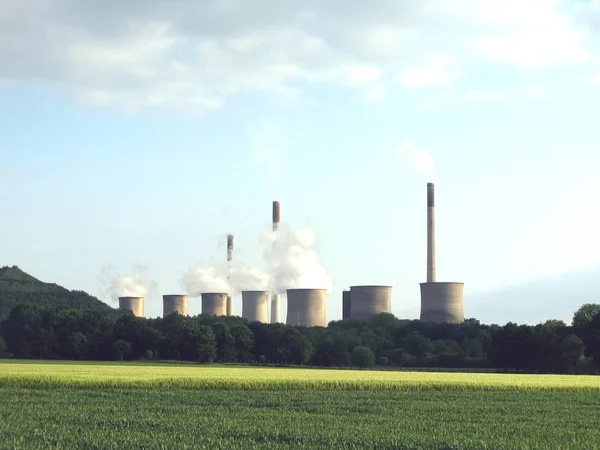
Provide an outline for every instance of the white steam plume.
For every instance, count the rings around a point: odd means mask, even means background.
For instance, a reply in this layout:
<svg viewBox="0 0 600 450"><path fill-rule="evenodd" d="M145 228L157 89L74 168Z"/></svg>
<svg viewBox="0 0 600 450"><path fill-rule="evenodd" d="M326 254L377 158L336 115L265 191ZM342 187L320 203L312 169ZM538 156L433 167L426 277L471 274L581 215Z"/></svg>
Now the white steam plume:
<svg viewBox="0 0 600 450"><path fill-rule="evenodd" d="M418 148L414 142L410 141L404 141L398 149L397 154L402 165L407 166L416 173L427 178L429 180L433 179L434 175L434 159L432 155L429 151Z"/></svg>
<svg viewBox="0 0 600 450"><path fill-rule="evenodd" d="M232 267L229 280L234 291L237 293L247 290L268 290L270 282L270 275L260 268L236 267Z"/></svg>
<svg viewBox="0 0 600 450"><path fill-rule="evenodd" d="M189 268L184 275L183 280L183 284L187 292L190 297L198 297L203 293L225 293L229 294L238 293L245 290L267 290L269 286L269 275L261 269L257 268L239 267L235 266L230 268L225 264L218 264L200 263Z"/></svg>
<svg viewBox="0 0 600 450"><path fill-rule="evenodd" d="M230 283L227 279L228 269L227 264L216 264L200 263L190 267L183 276L183 284L189 297L198 297L203 293L224 293L231 294L232 290Z"/></svg>
<svg viewBox="0 0 600 450"><path fill-rule="evenodd" d="M261 239L265 246L264 255L271 278L270 290L275 293L285 293L286 289L301 288L326 289L332 292L333 286L332 278L319 260L316 248L316 240L314 232L308 229L293 230L283 226L277 231L266 232Z"/></svg>
<svg viewBox="0 0 600 450"><path fill-rule="evenodd" d="M102 289L105 294L110 297L113 301L117 301L119 297L150 297L158 285L152 279L145 274L147 268L140 266L136 266L129 275L122 275L117 272L115 267L108 265L101 268Z"/></svg>

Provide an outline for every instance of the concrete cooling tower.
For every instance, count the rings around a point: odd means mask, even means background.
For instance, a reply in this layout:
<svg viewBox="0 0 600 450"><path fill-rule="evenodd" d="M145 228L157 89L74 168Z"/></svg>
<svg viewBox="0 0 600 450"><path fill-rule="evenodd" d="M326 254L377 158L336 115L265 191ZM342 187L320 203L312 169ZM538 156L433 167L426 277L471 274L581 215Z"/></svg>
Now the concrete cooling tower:
<svg viewBox="0 0 600 450"><path fill-rule="evenodd" d="M188 316L188 299L187 295L163 295L163 317L167 317L167 316L176 312L180 315L184 316Z"/></svg>
<svg viewBox="0 0 600 450"><path fill-rule="evenodd" d="M119 309L123 309L132 311L134 316L139 317L143 317L144 313L144 297L119 297Z"/></svg>
<svg viewBox="0 0 600 450"><path fill-rule="evenodd" d="M435 225L435 214L434 183L428 183L427 188L427 282L420 285L421 293L421 309L420 320L438 323L461 323L464 321L463 303L463 295L464 283L445 282L441 283L436 282Z"/></svg>
<svg viewBox="0 0 600 450"><path fill-rule="evenodd" d="M269 291L242 291L242 317L250 322L255 321L265 323L269 323Z"/></svg>
<svg viewBox="0 0 600 450"><path fill-rule="evenodd" d="M326 312L326 297L327 291L324 289L287 289L287 319L286 324L289 325L309 327L315 327L319 326L323 327L327 327Z"/></svg>
<svg viewBox="0 0 600 450"><path fill-rule="evenodd" d="M351 293L348 289L343 291L342 306L342 320L345 320L351 317Z"/></svg>
<svg viewBox="0 0 600 450"><path fill-rule="evenodd" d="M207 314L215 316L226 316L227 310L227 299L228 295L225 293L202 293L201 296L202 310L202 314Z"/></svg>
<svg viewBox="0 0 600 450"><path fill-rule="evenodd" d="M389 286L351 286L350 290L351 304L351 312L350 317L355 318L367 318L380 313L391 313L391 294L392 288Z"/></svg>
<svg viewBox="0 0 600 450"><path fill-rule="evenodd" d="M438 323L462 323L464 320L463 303L463 293L464 283L452 282L437 282L435 283L421 283L421 313L420 320Z"/></svg>

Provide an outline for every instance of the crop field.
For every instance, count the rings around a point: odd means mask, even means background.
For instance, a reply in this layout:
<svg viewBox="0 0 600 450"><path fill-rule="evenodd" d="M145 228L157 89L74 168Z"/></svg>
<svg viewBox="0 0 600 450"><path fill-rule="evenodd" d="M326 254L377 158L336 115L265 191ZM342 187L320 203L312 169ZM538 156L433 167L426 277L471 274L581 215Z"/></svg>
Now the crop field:
<svg viewBox="0 0 600 450"><path fill-rule="evenodd" d="M501 449L595 448L600 440L600 377L323 370L132 363L76 363L0 361L0 448L164 449L168 448L245 449L249 448L282 449L366 448L397 449Z"/></svg>

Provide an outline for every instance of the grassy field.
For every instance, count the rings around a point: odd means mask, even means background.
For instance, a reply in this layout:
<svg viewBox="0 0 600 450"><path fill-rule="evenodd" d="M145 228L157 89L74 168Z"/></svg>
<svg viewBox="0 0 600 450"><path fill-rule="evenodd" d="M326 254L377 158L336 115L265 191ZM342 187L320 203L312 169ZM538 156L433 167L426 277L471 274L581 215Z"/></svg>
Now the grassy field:
<svg viewBox="0 0 600 450"><path fill-rule="evenodd" d="M203 366L190 365L0 362L0 448L79 448L94 449L229 448L294 448L311 449L338 448L423 449L500 449L595 448L600 440L600 377L351 371Z"/></svg>

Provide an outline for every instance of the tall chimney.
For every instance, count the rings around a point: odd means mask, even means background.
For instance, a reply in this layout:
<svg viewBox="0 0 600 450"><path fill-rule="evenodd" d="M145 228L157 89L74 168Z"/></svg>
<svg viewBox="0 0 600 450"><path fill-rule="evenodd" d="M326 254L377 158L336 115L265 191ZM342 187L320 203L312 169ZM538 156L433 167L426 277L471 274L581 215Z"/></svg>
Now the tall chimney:
<svg viewBox="0 0 600 450"><path fill-rule="evenodd" d="M234 237L234 236L230 234L227 237L227 260L229 264L231 264L233 260Z"/></svg>
<svg viewBox="0 0 600 450"><path fill-rule="evenodd" d="M273 201L272 217L273 227L273 231L277 231L279 229L280 217L280 202L278 201Z"/></svg>
<svg viewBox="0 0 600 450"><path fill-rule="evenodd" d="M279 323L280 307L280 299L279 294L276 293L272 295L271 304L271 323ZM272 210L272 223L273 231L278 231L280 222L280 201L273 201ZM273 245L277 245L275 241Z"/></svg>
<svg viewBox="0 0 600 450"><path fill-rule="evenodd" d="M234 238L232 234L227 235L227 251L228 273L228 280L229 280L233 262L233 258ZM227 295L226 312L226 316L233 316L233 299L231 295Z"/></svg>
<svg viewBox="0 0 600 450"><path fill-rule="evenodd" d="M435 249L435 218L434 207L435 203L434 198L434 183L428 183L427 188L427 283L435 283L436 281Z"/></svg>

